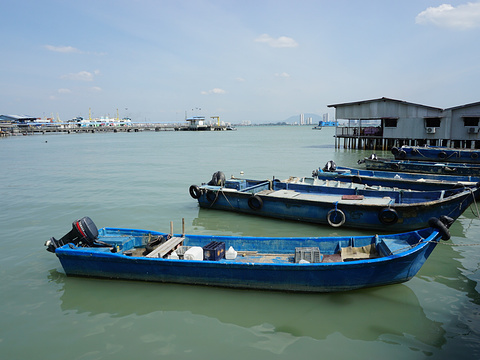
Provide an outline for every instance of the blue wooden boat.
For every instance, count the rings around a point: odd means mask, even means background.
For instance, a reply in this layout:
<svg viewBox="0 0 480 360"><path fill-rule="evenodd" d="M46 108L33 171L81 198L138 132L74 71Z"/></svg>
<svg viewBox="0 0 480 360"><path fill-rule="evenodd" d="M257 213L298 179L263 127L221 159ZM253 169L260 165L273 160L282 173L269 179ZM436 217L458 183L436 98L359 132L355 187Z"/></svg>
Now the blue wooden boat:
<svg viewBox="0 0 480 360"><path fill-rule="evenodd" d="M465 163L480 164L480 149L465 149L434 146L409 146L405 145L399 148L393 147L391 151L396 160L412 160L426 162L431 161L436 162Z"/></svg>
<svg viewBox="0 0 480 360"><path fill-rule="evenodd" d="M329 225L333 227L349 227L365 229L381 229L392 232L399 232L413 230L427 226L428 218L440 214L445 214L455 219L464 212L480 193L480 188L452 189L437 191L373 190L339 187L320 186L303 183L291 183L287 181L269 180L225 179L217 171L209 183L200 186L192 185L189 189L190 194L202 208L224 210L261 216Z"/></svg>
<svg viewBox="0 0 480 360"><path fill-rule="evenodd" d="M330 166L316 169L312 172L313 179L330 180L336 180L344 182L351 182L359 184L365 184L371 186L390 187L420 191L427 191L467 187L476 187L480 181L480 177L476 176L459 176L451 175L429 174L409 173L388 171L357 169L348 167L338 166L329 160Z"/></svg>
<svg viewBox="0 0 480 360"><path fill-rule="evenodd" d="M365 164L367 170L397 171L415 173L424 173L448 175L471 176L480 176L480 164L458 163L436 162L424 162L409 160L404 160L384 159L374 157L376 158L366 158L362 160Z"/></svg>
<svg viewBox="0 0 480 360"><path fill-rule="evenodd" d="M431 219L429 228L399 234L349 237L279 237L281 238L201 235L187 235L135 229L105 228L98 230L89 217L74 221L72 230L59 240L52 238L46 242L47 250L56 253L67 276L77 276L176 283L252 289L312 292L326 292L343 291L405 282L415 276L435 247L440 238L447 240L450 236L448 228L454 220L444 217ZM186 257L189 250L196 254L201 253L201 257Z"/></svg>

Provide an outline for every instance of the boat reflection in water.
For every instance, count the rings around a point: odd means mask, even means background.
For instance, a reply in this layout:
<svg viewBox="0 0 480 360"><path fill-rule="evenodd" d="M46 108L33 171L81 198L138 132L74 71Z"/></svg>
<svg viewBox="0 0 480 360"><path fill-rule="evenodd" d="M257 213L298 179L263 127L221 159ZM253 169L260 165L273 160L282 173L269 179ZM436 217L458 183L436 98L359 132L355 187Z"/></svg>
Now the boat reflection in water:
<svg viewBox="0 0 480 360"><path fill-rule="evenodd" d="M135 322L153 318L158 325L156 331L162 333L170 331L168 323L173 320L192 322L198 320L208 327L209 321L202 318L216 319L222 323L235 325L264 336L271 334L285 333L292 342L302 337L309 337L320 340L325 339L336 332L350 339L369 341L375 341L382 337L409 337L409 341L421 343L430 347L440 348L445 342L445 333L441 323L429 319L425 314L415 294L408 286L404 285L365 289L352 292L321 294L306 294L269 292L252 290L247 291L199 286L183 286L175 284L156 284L128 281L109 281L68 277L53 269L49 276L50 280L59 284L61 307L62 311L88 315L89 317L108 316L113 319L131 317Z"/></svg>

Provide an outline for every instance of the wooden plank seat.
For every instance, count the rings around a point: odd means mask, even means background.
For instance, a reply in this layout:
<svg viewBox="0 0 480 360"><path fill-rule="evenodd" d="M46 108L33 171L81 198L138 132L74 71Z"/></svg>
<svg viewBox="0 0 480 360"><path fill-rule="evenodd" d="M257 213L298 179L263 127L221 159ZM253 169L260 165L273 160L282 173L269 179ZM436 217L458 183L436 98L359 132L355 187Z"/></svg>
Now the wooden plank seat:
<svg viewBox="0 0 480 360"><path fill-rule="evenodd" d="M157 258L155 257L162 258L167 254L184 240L184 237L172 237L164 243L161 244L151 252L145 256L151 258Z"/></svg>

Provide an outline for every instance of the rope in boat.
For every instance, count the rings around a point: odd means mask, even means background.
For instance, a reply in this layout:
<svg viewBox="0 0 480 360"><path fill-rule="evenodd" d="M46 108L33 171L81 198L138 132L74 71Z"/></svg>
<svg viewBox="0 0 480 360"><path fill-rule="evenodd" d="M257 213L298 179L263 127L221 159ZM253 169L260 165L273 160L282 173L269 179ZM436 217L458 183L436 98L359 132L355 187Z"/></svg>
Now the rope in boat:
<svg viewBox="0 0 480 360"><path fill-rule="evenodd" d="M441 242L438 242L438 244L445 245L453 247L457 247L474 246L480 246L480 243L468 244L453 244ZM431 242L433 241L428 241Z"/></svg>
<svg viewBox="0 0 480 360"><path fill-rule="evenodd" d="M228 198L225 194L222 187L219 190L215 192L215 198L211 203L209 207L212 207L214 205L218 198L220 193L222 194L225 199L231 207L232 208L234 208L232 204L230 202Z"/></svg>
<svg viewBox="0 0 480 360"><path fill-rule="evenodd" d="M452 153L444 158L444 160L447 160L452 157L454 157L458 154L456 152L452 152Z"/></svg>
<svg viewBox="0 0 480 360"><path fill-rule="evenodd" d="M419 150L418 149L418 154L425 158L427 157Z"/></svg>
<svg viewBox="0 0 480 360"><path fill-rule="evenodd" d="M446 157L443 158L443 160L446 160L452 157L456 157L457 153L458 152L452 152L451 154L446 156ZM429 156L424 155L421 151L419 147L417 150L417 153L421 156L425 158L428 158Z"/></svg>
<svg viewBox="0 0 480 360"><path fill-rule="evenodd" d="M335 209L335 213L334 218L332 222L335 223L336 223L336 219L338 211L337 207L338 203L338 201L337 201L335 202L334 203Z"/></svg>

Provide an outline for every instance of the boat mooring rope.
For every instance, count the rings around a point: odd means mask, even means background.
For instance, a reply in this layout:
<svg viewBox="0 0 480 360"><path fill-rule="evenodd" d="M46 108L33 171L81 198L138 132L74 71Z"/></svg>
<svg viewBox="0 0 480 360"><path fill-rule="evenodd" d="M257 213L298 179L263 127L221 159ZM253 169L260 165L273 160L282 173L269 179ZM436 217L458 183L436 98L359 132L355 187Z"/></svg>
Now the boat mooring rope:
<svg viewBox="0 0 480 360"><path fill-rule="evenodd" d="M211 204L210 207L214 205L214 204L218 198L219 194L221 193L227 202L230 206L232 208L234 208L232 204L230 202L228 198L225 194L222 187L216 192L216 196L214 200Z"/></svg>
<svg viewBox="0 0 480 360"><path fill-rule="evenodd" d="M473 202L475 206L477 214L476 212L476 215L473 211L473 208L472 211L473 215L477 217L478 218L480 218L480 215L476 200L474 193L472 188L469 188L470 191L472 195L474 200L473 201Z"/></svg>
<svg viewBox="0 0 480 360"><path fill-rule="evenodd" d="M478 218L480 218L480 215L474 192L472 188L468 188L468 189L472 195L473 199L473 204L475 205L476 213L476 215L473 209L472 210L473 215ZM458 209L462 210L461 209L462 204L468 199L466 198L458 205ZM450 213L447 214L447 216L449 216L457 209L453 209Z"/></svg>

